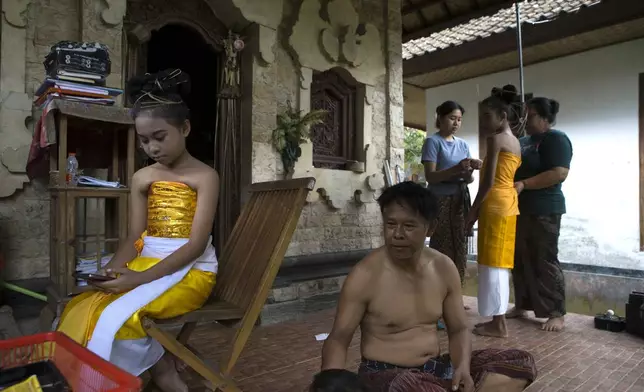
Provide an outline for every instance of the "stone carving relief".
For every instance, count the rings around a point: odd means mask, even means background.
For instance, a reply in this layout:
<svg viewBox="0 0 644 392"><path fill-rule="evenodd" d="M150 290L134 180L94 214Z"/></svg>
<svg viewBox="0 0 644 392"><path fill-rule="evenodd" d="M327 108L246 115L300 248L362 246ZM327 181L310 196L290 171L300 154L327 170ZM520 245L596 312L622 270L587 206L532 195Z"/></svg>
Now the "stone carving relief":
<svg viewBox="0 0 644 392"><path fill-rule="evenodd" d="M102 10L101 14L101 18L106 25L110 26L116 26L122 23L126 10L126 0L103 0L106 6L106 8Z"/></svg>
<svg viewBox="0 0 644 392"><path fill-rule="evenodd" d="M13 91L1 91L0 96L0 198L10 196L18 189L22 189L24 183L29 182L26 173L26 167L31 141L30 123L32 105L32 101L26 93Z"/></svg>
<svg viewBox="0 0 644 392"><path fill-rule="evenodd" d="M27 183L30 181L26 175L16 175L11 173L3 167L0 170L0 198L4 198L8 197L12 195L19 189L23 189L25 183Z"/></svg>
<svg viewBox="0 0 644 392"><path fill-rule="evenodd" d="M261 25L259 25L259 56L265 64L272 64L275 60L275 55L274 48L277 38L277 30Z"/></svg>
<svg viewBox="0 0 644 392"><path fill-rule="evenodd" d="M357 205L362 205L373 201L373 194L374 193L361 190L356 190L354 193L354 200Z"/></svg>
<svg viewBox="0 0 644 392"><path fill-rule="evenodd" d="M27 22L25 14L29 5L32 0L2 0L2 11L6 22L15 27L20 28L24 28Z"/></svg>
<svg viewBox="0 0 644 392"><path fill-rule="evenodd" d="M367 185L370 190L375 192L381 190L385 187L385 183L384 176L383 174L377 173L378 174L373 174L368 177L367 176L366 183Z"/></svg>
<svg viewBox="0 0 644 392"><path fill-rule="evenodd" d="M360 24L359 16L351 1L341 0L331 0L326 3L326 14L329 20L325 20L320 17L324 1L316 0L304 0L301 6L298 18L287 41L298 57L298 61L301 66L323 71L338 66L348 69L358 82L369 85L375 85L378 78L386 73L386 68L381 35L377 27L370 23ZM313 41L317 43L318 48L312 48Z"/></svg>
<svg viewBox="0 0 644 392"><path fill-rule="evenodd" d="M6 0L2 2L3 17L1 27L2 33L0 62L3 73L0 77L0 198L11 196L27 182L26 165L29 148L31 141L31 134L27 128L27 120L31 115L32 101L25 91L27 38L25 28L27 24L26 14L31 0Z"/></svg>
<svg viewBox="0 0 644 392"><path fill-rule="evenodd" d="M247 21L254 22L271 29L276 30L281 22L282 19L283 5L284 0L265 0L261 1L253 0L232 0L232 2L241 12L244 17Z"/></svg>
<svg viewBox="0 0 644 392"><path fill-rule="evenodd" d="M314 176L317 180L318 192L308 193L314 196L306 199L310 203L321 201L333 209L341 209L348 204L353 203L359 205L374 201L375 194L384 187L384 178L375 161L375 152L371 145L372 131L372 105L375 93L375 87L366 85L355 104L359 105L362 101L363 107L361 111L362 121L361 129L363 134L356 142L363 147L363 152L357 156L357 161L348 162L347 170L330 170L313 167L313 144L309 142L302 145L302 156L296 165L294 177ZM299 91L299 109L305 111L311 110L315 106L312 101L313 69L306 67L301 67Z"/></svg>
<svg viewBox="0 0 644 392"><path fill-rule="evenodd" d="M125 20L130 35L135 31L140 43L145 42L150 36L151 31L158 29L169 23L178 23L190 26L198 30L211 43L215 44L220 37L226 34L228 30L226 26L215 14L210 5L203 0L186 0L179 2L172 0L129 0Z"/></svg>
<svg viewBox="0 0 644 392"><path fill-rule="evenodd" d="M337 210L341 210L345 208L348 204L349 200L345 192L340 192L340 190L336 188L331 189L327 190L326 188L318 188L317 192L320 196L320 198L324 200L331 209Z"/></svg>
<svg viewBox="0 0 644 392"><path fill-rule="evenodd" d="M2 163L10 172L15 173L25 173L25 164L27 161L30 147L27 145L23 145L19 147L8 147L3 150L0 159Z"/></svg>

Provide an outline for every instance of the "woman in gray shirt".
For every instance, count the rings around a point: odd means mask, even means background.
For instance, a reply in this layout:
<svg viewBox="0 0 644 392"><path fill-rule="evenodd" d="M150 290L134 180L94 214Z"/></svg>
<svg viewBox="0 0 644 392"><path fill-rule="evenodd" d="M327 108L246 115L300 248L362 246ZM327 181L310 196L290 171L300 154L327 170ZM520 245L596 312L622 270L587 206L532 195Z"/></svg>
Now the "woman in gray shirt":
<svg viewBox="0 0 644 392"><path fill-rule="evenodd" d="M467 184L472 182L472 171L481 167L481 161L471 158L469 146L464 140L453 135L460 129L464 108L454 101L447 101L436 108L436 127L438 131L426 139L422 149L422 162L424 166L425 177L431 191L438 197L440 210L437 226L434 232L430 237L430 246L451 258L454 262L459 272L463 285L465 273L467 254L467 247L466 236L471 235L465 232L465 218L470 206L470 197Z"/></svg>

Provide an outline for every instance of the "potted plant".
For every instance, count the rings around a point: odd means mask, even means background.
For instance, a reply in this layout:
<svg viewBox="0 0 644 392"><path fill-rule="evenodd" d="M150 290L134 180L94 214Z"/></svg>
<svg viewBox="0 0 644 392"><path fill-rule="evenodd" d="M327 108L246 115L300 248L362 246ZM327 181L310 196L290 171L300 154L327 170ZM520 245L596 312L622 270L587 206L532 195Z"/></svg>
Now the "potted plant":
<svg viewBox="0 0 644 392"><path fill-rule="evenodd" d="M290 102L288 102L286 110L277 116L277 126L272 132L272 137L273 145L279 153L285 170L285 177L293 173L295 164L300 157L302 152L300 145L306 142L310 139L310 127L324 122L327 112L326 110L313 110L305 114L294 109Z"/></svg>

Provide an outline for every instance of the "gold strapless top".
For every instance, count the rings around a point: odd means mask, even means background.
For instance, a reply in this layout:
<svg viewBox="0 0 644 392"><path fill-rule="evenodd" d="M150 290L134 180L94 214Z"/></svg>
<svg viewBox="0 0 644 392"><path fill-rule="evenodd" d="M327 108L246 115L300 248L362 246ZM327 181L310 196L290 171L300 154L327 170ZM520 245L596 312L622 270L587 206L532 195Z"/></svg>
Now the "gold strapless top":
<svg viewBox="0 0 644 392"><path fill-rule="evenodd" d="M197 204L197 193L187 185L182 183L166 181L158 181L151 184L148 193L148 202L147 235L153 237L176 238L189 238Z"/></svg>

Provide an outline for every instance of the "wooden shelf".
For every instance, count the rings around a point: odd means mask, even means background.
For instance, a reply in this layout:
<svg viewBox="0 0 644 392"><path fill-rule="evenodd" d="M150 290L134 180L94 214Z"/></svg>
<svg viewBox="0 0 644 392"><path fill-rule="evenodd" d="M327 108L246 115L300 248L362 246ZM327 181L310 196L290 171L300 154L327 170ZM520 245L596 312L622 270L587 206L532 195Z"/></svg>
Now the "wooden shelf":
<svg viewBox="0 0 644 392"><path fill-rule="evenodd" d="M60 305L75 295L94 288L90 286L78 286L74 275L82 259L85 268L99 267L101 261L115 252L119 244L127 240L130 187L135 166L135 132L133 122L123 107L78 106L62 100L56 104L55 125L54 133L57 146L51 149L50 162L50 193L51 197L50 220L50 266L51 292L57 292L49 302L58 304L50 308L59 315ZM76 151L81 170L107 169L107 180L120 182L124 188L108 188L66 185L67 154Z"/></svg>
<svg viewBox="0 0 644 392"><path fill-rule="evenodd" d="M88 187L84 187L80 186L78 187L50 187L49 189L51 193L59 193L63 192L70 193L87 194L87 197L106 197L106 195L113 194L117 195L126 194L130 194L130 188L110 188Z"/></svg>

